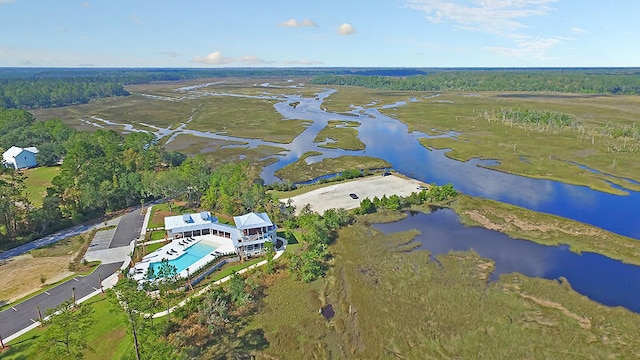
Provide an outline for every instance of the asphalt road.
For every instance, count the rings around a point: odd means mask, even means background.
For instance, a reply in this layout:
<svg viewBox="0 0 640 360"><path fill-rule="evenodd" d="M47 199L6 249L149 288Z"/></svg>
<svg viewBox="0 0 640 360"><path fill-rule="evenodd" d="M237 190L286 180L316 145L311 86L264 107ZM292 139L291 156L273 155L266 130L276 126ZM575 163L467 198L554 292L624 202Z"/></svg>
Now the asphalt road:
<svg viewBox="0 0 640 360"><path fill-rule="evenodd" d="M31 298L12 307L0 312L0 334L4 339L31 325L38 320L37 306L40 306L43 317L47 309L54 308L72 297L72 289L75 288L76 299L80 299L99 289L99 279L103 280L113 274L122 266L124 262L115 262L101 265L92 274L85 276L78 276L45 292ZM140 214L140 209L135 209L121 218L108 248L128 247L132 240L140 236L140 233L145 216ZM102 226L103 222L74 227L7 251L0 254L0 260L16 256L37 248L51 244L68 237L82 233L96 226Z"/></svg>
<svg viewBox="0 0 640 360"><path fill-rule="evenodd" d="M123 263L113 263L99 266L92 274L85 276L78 276L49 290L5 310L0 313L0 334L4 339L31 325L38 320L37 306L39 306L44 317L47 309L54 308L67 300L72 299L72 288L75 288L76 299L80 299L85 296L99 289L99 278L103 280L115 272L121 267Z"/></svg>
<svg viewBox="0 0 640 360"><path fill-rule="evenodd" d="M11 249L0 253L0 260L7 260L13 257L21 255L34 249L50 245L61 240L83 233L97 227L103 226L103 222L94 222L96 223L85 224L72 227ZM133 239L139 236L144 219L144 215L140 215L140 209L138 208L124 215L119 224L113 239L109 248L128 246Z"/></svg>
<svg viewBox="0 0 640 360"><path fill-rule="evenodd" d="M113 248L125 246L129 246L132 240L139 237L144 220L144 215L140 213L140 209L136 209L124 215L119 222L117 228L110 245L109 248Z"/></svg>

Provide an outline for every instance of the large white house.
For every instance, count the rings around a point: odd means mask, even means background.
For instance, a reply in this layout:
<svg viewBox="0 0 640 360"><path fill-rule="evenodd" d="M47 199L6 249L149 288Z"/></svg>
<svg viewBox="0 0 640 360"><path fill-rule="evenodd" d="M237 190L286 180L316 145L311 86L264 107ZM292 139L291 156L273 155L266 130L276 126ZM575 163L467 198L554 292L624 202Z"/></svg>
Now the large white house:
<svg viewBox="0 0 640 360"><path fill-rule="evenodd" d="M36 147L32 147L22 148L13 146L3 153L3 162L6 167L12 167L16 169L31 168L37 166L36 155L39 151Z"/></svg>
<svg viewBox="0 0 640 360"><path fill-rule="evenodd" d="M277 226L273 224L266 213L256 213L254 212L239 216L234 217L235 226L220 223L216 217L211 215L210 212L201 212L199 213L187 214L175 216L165 217L164 222L168 238L177 239L194 236L212 235L230 239L233 243L236 253L243 257L262 254L265 242L269 241L275 244Z"/></svg>

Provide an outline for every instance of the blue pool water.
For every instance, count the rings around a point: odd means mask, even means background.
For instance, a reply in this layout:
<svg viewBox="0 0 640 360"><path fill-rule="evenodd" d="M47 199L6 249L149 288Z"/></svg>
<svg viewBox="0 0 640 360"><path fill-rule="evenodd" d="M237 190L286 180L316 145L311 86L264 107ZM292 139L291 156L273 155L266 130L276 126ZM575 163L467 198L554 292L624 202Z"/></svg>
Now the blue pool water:
<svg viewBox="0 0 640 360"><path fill-rule="evenodd" d="M185 253L179 257L169 261L169 263L177 268L177 272L178 274L193 265L197 261L216 250L217 247L207 244L200 242L198 242L187 249ZM158 266L159 267L161 263L159 262L154 262L149 265L150 270L152 268L155 274ZM189 270L195 270L194 268Z"/></svg>

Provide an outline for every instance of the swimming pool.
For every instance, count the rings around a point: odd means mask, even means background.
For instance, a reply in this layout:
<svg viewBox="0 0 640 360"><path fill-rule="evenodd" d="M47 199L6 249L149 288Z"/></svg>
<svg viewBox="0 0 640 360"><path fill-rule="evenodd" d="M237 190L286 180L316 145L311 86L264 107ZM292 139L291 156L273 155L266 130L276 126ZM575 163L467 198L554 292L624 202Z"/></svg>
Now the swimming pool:
<svg viewBox="0 0 640 360"><path fill-rule="evenodd" d="M169 264L174 265L177 270L177 274L179 274L187 268L191 266L196 262L217 249L217 247L203 242L198 242L188 248L184 254L175 259L169 260ZM161 264L161 262L154 262L149 265L149 269L152 269L154 274L156 273L157 269ZM197 269L190 268L190 270L194 271Z"/></svg>

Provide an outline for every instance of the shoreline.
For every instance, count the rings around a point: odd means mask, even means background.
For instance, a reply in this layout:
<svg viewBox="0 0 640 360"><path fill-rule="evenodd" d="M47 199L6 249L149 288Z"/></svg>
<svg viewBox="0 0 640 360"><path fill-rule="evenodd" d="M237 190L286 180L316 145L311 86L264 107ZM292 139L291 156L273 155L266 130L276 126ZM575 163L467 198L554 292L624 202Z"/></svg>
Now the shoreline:
<svg viewBox="0 0 640 360"><path fill-rule="evenodd" d="M521 239L548 246L566 245L575 253L589 252L605 256L632 265L640 266L640 241L633 238L622 235L585 223L555 215L539 212L502 202L463 194L459 194L450 204L445 205L456 212L465 226L477 226L501 232L513 238ZM423 182L395 172L389 176L373 176L332 183L294 196L280 198L285 202L292 198L298 215L303 205L310 204L313 211L322 212L327 209L342 207L348 210L359 207L360 201L366 197L398 195L405 196L417 190L417 186L425 186ZM352 191L360 197L356 200L348 197ZM376 182L384 184L384 188L375 187ZM286 191L279 194L286 195Z"/></svg>

